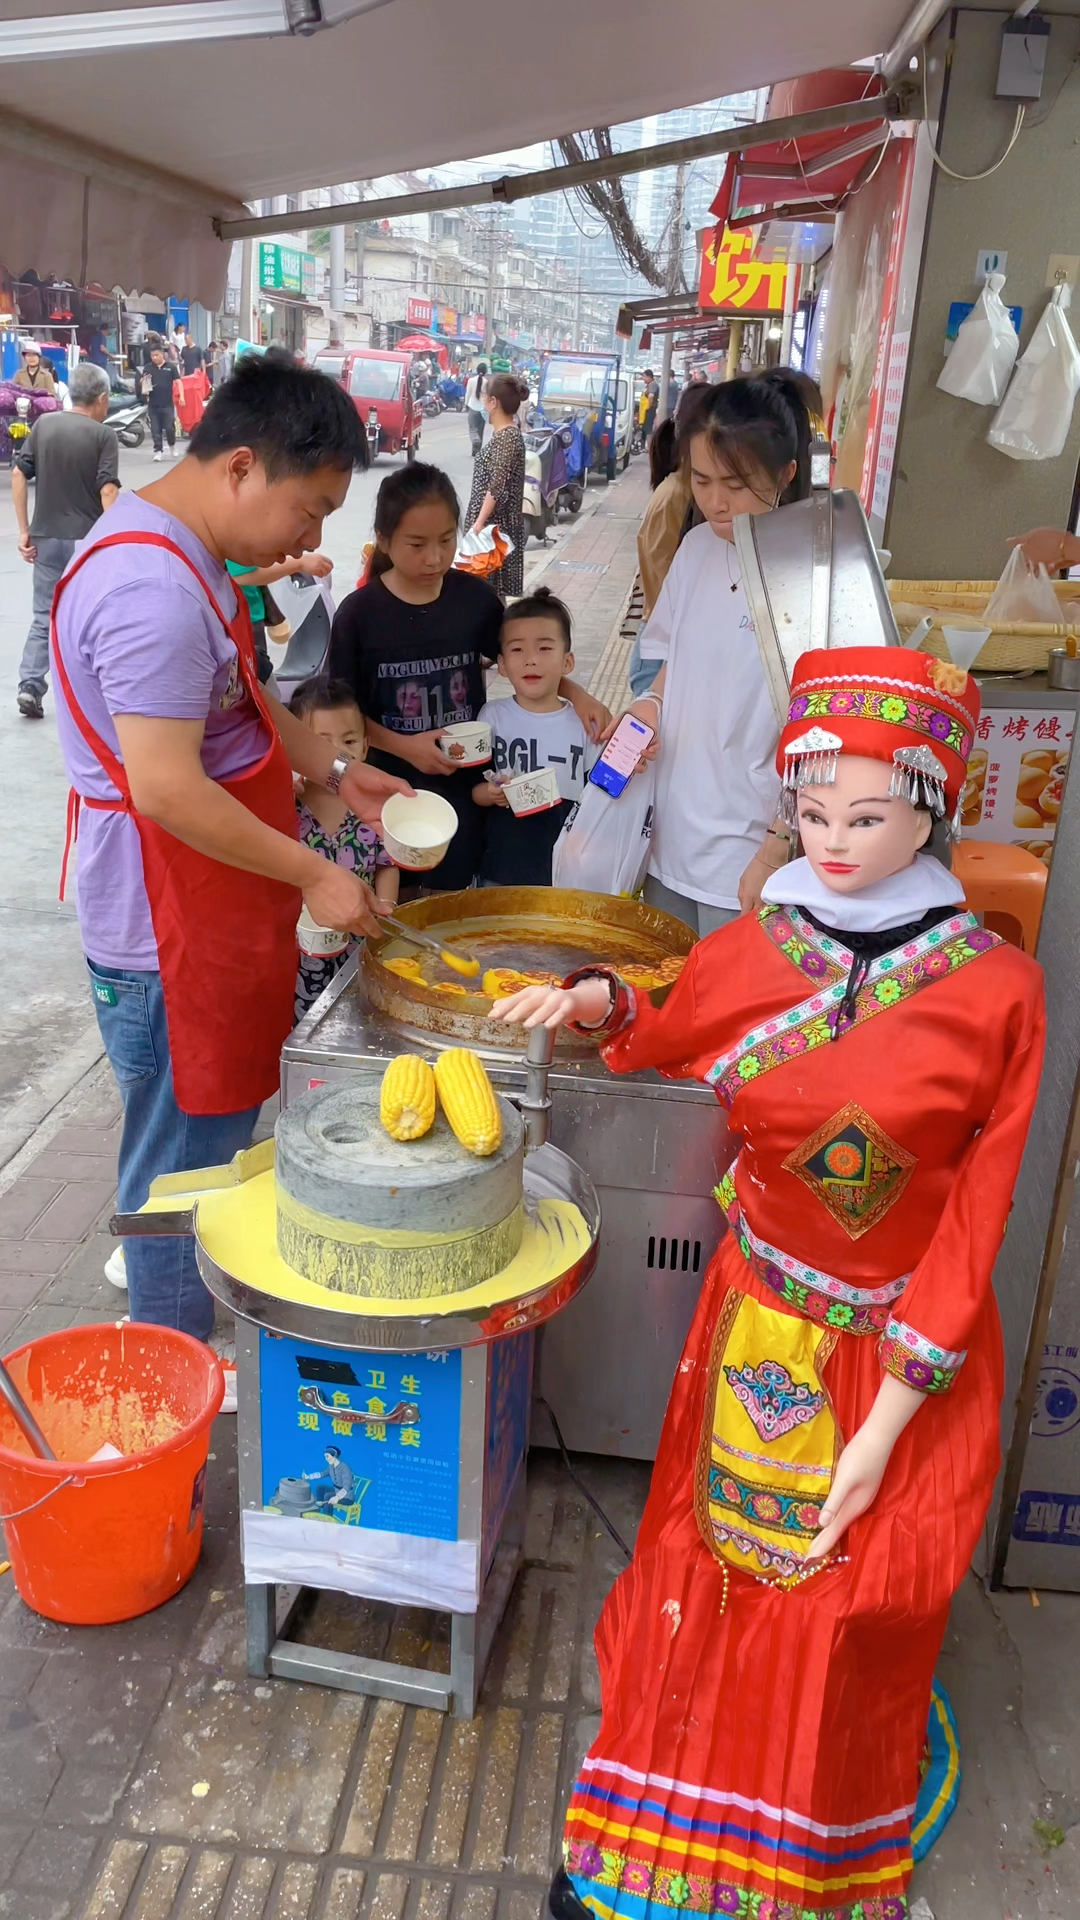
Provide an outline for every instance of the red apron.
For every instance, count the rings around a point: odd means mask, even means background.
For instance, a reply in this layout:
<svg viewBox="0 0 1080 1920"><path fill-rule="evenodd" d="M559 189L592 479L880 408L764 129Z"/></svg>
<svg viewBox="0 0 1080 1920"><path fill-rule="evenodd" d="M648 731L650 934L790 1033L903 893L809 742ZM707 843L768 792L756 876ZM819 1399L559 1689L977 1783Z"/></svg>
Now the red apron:
<svg viewBox="0 0 1080 1920"><path fill-rule="evenodd" d="M76 701L57 640L56 616L61 594L82 566L104 547L149 544L169 551L193 573L236 647L241 677L269 732L271 743L264 757L243 774L217 783L265 824L295 839L296 815L289 762L259 686L251 625L244 596L237 591L238 611L232 622L225 622L208 585L184 551L166 537L150 533L124 533L105 537L76 558L56 588L52 607L51 654L55 678L70 713L83 738L121 797L114 801L69 795L67 858L81 803L92 809L129 813L138 830L165 1003L175 1098L181 1111L193 1115L239 1112L269 1098L279 1086L280 1049L292 1026L297 966L296 924L303 900L300 891L284 883L223 864L190 847L134 809L123 763L92 727Z"/></svg>

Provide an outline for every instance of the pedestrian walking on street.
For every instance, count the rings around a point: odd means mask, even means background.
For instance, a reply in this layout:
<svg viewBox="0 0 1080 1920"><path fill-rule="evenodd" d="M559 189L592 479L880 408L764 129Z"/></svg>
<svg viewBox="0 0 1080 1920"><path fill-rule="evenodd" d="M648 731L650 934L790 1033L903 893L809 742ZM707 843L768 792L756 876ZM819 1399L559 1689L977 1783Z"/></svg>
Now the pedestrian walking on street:
<svg viewBox="0 0 1080 1920"><path fill-rule="evenodd" d="M465 403L469 428L472 453L474 460L481 450L487 418L484 402L484 390L487 373L487 363L480 361L466 384Z"/></svg>
<svg viewBox="0 0 1080 1920"><path fill-rule="evenodd" d="M103 369L87 361L74 368L69 384L72 411L42 414L16 457L12 473L12 496L19 532L19 553L33 568L33 618L20 662L17 698L18 709L26 718L41 719L48 680L50 614L54 590L75 548L119 493L118 442L115 433L104 424L109 402L109 377ZM29 482L36 484L32 519L29 510Z"/></svg>
<svg viewBox="0 0 1080 1920"><path fill-rule="evenodd" d="M655 428L659 399L659 384L652 369L646 369L644 375L645 384L642 397L644 404L642 423L644 441L648 442Z"/></svg>
<svg viewBox="0 0 1080 1920"><path fill-rule="evenodd" d="M149 368L142 378L141 389L149 404L149 417L154 448L154 460L159 463L165 458L164 447L167 441L170 459L175 457L176 424L175 414L174 385L177 375L177 364L168 362L165 349L160 345L151 348Z"/></svg>
<svg viewBox="0 0 1080 1920"><path fill-rule="evenodd" d="M524 380L506 374L495 376L486 383L484 401L493 436L477 455L467 521L471 531L479 532L490 523L498 526L514 545L502 568L489 577L489 583L504 600L523 593L524 542L523 495L525 472L525 445L515 416L530 392Z"/></svg>

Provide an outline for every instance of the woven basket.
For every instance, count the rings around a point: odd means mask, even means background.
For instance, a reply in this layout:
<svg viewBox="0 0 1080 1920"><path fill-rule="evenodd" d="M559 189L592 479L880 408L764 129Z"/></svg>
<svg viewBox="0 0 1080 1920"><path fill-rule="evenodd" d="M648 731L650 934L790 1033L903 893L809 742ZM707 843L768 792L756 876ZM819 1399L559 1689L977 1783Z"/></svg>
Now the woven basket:
<svg viewBox="0 0 1080 1920"><path fill-rule="evenodd" d="M1065 645L1070 635L1080 635L1080 612L1074 620L1060 625L1033 623L996 623L974 664L977 671L1045 671L1049 650ZM979 622L997 581L888 580L887 585L891 604L920 609L919 618L928 612L946 616L945 624L954 624L946 617L951 613L965 614ZM921 649L946 659L950 658L940 616L920 644ZM1068 580L1052 582L1060 602L1080 602L1080 582ZM911 632L918 620L906 616L898 621L902 640Z"/></svg>

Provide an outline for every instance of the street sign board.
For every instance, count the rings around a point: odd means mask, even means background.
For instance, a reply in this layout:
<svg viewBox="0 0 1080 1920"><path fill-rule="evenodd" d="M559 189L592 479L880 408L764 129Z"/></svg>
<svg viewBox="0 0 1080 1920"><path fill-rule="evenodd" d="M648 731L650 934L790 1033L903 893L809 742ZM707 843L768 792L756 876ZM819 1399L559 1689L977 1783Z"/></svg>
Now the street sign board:
<svg viewBox="0 0 1080 1920"><path fill-rule="evenodd" d="M735 315L758 317L783 313L789 273L798 274L798 268L783 261L765 261L757 257L755 237L751 229L724 229L722 244L717 247L715 229L709 234L703 247L699 285L699 306L706 311L721 311Z"/></svg>

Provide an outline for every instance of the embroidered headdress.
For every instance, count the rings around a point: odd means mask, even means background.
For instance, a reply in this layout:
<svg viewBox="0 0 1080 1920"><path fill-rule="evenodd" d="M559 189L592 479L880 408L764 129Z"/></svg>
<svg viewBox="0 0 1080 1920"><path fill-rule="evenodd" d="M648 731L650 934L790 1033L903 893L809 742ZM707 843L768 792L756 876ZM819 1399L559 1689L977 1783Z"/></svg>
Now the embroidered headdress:
<svg viewBox="0 0 1080 1920"><path fill-rule="evenodd" d="M833 784L838 754L844 753L882 760L893 768L889 792L928 806L935 816L958 822L960 798L981 706L974 682L962 670L929 655L892 646L809 651L798 658L792 678L788 716L780 737L776 763L783 782L781 810L789 825L797 824L796 796L802 786Z"/></svg>

